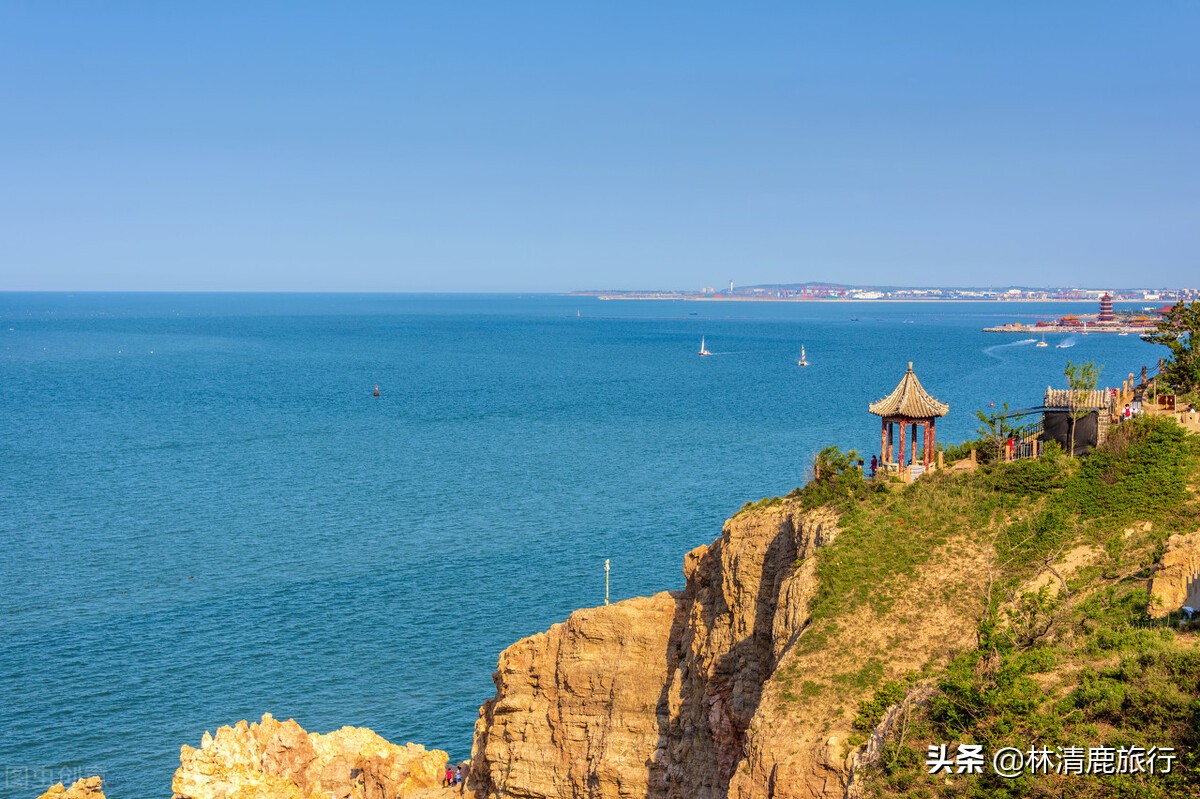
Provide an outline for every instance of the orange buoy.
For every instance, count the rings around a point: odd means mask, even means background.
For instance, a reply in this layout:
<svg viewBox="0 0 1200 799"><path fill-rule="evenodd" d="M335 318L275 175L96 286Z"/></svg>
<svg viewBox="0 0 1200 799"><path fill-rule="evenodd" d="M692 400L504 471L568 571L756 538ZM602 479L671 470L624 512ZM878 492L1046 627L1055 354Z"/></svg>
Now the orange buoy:
<svg viewBox="0 0 1200 799"><path fill-rule="evenodd" d="M375 397L379 397L380 393L379 386L375 384L374 389L373 396Z"/></svg>

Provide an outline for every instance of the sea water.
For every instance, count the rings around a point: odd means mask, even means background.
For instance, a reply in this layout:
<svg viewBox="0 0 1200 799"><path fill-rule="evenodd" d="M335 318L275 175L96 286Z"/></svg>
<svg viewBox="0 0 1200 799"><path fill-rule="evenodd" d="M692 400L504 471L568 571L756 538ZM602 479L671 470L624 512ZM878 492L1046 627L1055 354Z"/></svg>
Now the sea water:
<svg viewBox="0 0 1200 799"><path fill-rule="evenodd" d="M681 587L683 554L719 535L723 521L746 501L785 493L807 480L814 453L829 444L877 454L880 424L866 405L892 391L910 360L925 387L952 410L937 426L938 441L952 443L976 435L976 409L1037 407L1047 385L1063 386L1067 358L1103 364L1101 384L1113 385L1166 352L1133 336L1076 335L1071 348L1036 348L1027 336L982 333L983 326L1081 312L1076 304L618 302L571 296L220 294L0 294L0 737L1 797L33 797L54 781L101 773L112 799L167 797L181 744L198 745L204 731L268 712L322 733L344 725L368 726L394 742L415 741L466 757L479 704L494 693L491 676L500 649L604 598L604 560L610 560L613 600ZM713 357L696 357L702 335ZM802 344L811 366L796 366Z"/></svg>

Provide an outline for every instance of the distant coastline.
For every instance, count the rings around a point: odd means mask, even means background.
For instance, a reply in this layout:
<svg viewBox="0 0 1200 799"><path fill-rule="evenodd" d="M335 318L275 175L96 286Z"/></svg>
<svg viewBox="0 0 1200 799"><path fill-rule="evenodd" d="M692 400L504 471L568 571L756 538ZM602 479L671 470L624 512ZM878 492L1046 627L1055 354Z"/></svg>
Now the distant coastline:
<svg viewBox="0 0 1200 799"><path fill-rule="evenodd" d="M1200 288L1103 288L1068 286L1031 287L1027 286L910 286L854 285L819 282L735 286L731 281L728 288L707 287L696 290L650 290L594 289L569 292L567 296L585 296L607 301L634 300L665 300L723 302L981 302L985 303L1046 302L1094 303L1098 302L1153 303L1155 308L1200 298Z"/></svg>
<svg viewBox="0 0 1200 799"><path fill-rule="evenodd" d="M878 298L868 299L852 297L788 298L769 296L716 296L712 297L702 296L601 294L585 292L571 292L568 296L590 296L602 301L648 301L653 300L668 301L710 302L791 303L931 303L964 302L985 304L1038 303L1081 303L1094 305L1096 301L1091 298L1072 298L1068 299L1048 298L955 298L935 297L905 298ZM1144 300L1121 300L1121 302L1144 302Z"/></svg>

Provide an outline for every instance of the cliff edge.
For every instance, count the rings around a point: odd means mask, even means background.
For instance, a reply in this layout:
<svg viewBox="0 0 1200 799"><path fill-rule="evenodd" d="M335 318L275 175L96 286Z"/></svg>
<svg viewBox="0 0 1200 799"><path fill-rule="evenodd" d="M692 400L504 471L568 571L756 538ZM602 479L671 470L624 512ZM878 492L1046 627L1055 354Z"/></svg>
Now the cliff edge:
<svg viewBox="0 0 1200 799"><path fill-rule="evenodd" d="M839 516L827 508L808 510L796 499L742 512L727 522L719 539L685 556L686 589L578 612L550 630L518 642L501 654L495 679L498 693L482 707L473 747L479 797L615 799L844 796L853 768L845 742L857 692L832 689L823 697L809 689L802 700L795 695L795 681L809 673L824 681L841 667L856 673L881 645L870 618L821 639L828 645L815 652L798 646L811 622L811 604L818 588L816 552L838 539ZM966 616L955 618L952 609L924 626L907 614L906 656L888 670L917 666L968 641L976 608L963 606ZM904 587L906 613L927 604L930 585L915 581ZM968 558L953 579L982 572ZM965 634L952 633L957 620Z"/></svg>
<svg viewBox="0 0 1200 799"><path fill-rule="evenodd" d="M985 771L934 775L922 764L930 744L981 741L1026 750L1039 741L1069 746L1163 746L1167 752L1189 751L1200 743L1191 719L1200 697L1200 647L1191 622L1171 613L1169 629L1153 618L1175 610L1197 580L1196 519L1200 517L1200 441L1168 422L1141 420L1126 424L1086 459L1068 459L1053 451L1038 460L991 464L970 472L938 471L909 486L865 480L848 462L788 496L748 505L725 523L720 539L685 556L685 590L577 612L562 624L512 645L499 656L495 696L482 707L475 731L473 788L487 799L806 799L875 796L1039 795L1200 796L1200 777L1186 760L1172 772L1097 773L1085 784L1053 771L1004 777ZM1150 574L1157 606L1145 587Z"/></svg>

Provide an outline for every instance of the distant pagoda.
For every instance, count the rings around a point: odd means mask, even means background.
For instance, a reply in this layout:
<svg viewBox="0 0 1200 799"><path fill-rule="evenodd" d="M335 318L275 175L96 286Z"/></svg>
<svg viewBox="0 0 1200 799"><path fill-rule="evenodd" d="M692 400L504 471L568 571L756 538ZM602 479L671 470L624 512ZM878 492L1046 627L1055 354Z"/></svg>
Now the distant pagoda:
<svg viewBox="0 0 1200 799"><path fill-rule="evenodd" d="M913 364L909 361L907 371L891 394L869 405L869 412L882 418L881 444L882 460L886 467L902 470L907 466L906 439L906 428L911 427L912 454L911 461L917 464L917 427L921 427L923 431L923 445L920 463L927 468L935 461L936 418L944 416L949 412L949 405L936 400L924 389L913 371ZM899 462L895 464L895 427L900 424L899 451Z"/></svg>
<svg viewBox="0 0 1200 799"><path fill-rule="evenodd" d="M1097 319L1098 323L1110 323L1115 321L1115 316L1113 308L1113 299L1110 294L1106 293L1100 297L1100 307Z"/></svg>

